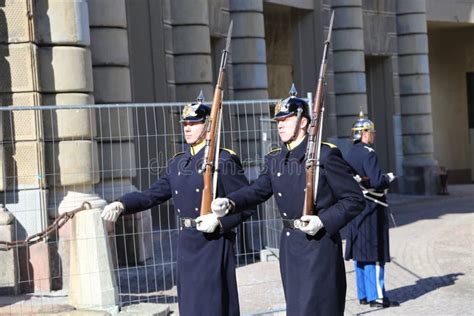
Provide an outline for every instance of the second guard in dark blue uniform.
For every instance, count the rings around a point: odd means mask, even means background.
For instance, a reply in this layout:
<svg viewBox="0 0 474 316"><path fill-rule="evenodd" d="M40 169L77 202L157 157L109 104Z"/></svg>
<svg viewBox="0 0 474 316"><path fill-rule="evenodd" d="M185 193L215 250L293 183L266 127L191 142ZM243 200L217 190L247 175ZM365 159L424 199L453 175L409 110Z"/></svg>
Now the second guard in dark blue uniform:
<svg viewBox="0 0 474 316"><path fill-rule="evenodd" d="M199 216L203 184L203 176L199 171L202 166L204 151L204 138L207 124L206 120L210 113L210 107L199 101L198 103L186 106L183 111L182 120L186 142L190 145L186 151L177 155L170 160L164 174L146 191L128 193L115 202L108 205L101 214L105 220L115 221L120 214L130 214L148 209L173 198L174 208L178 212L180 230L178 240L177 263L177 281L179 312L183 316L240 315L235 270L235 258L234 249L235 233L231 230L252 214L247 209L243 213L218 218L213 214ZM219 172L217 192L217 196L225 196L249 184L244 175L240 161L233 151L221 149L218 168ZM198 221L198 230L195 226Z"/></svg>
<svg viewBox="0 0 474 316"><path fill-rule="evenodd" d="M215 212L229 211L231 215L265 201L274 195L284 224L280 240L280 268L286 302L286 311L288 316L313 315L343 315L345 306L346 280L341 241L339 230L344 226L363 209L365 202L357 183L352 176L350 168L343 159L341 153L333 144L323 144L321 148L321 165L317 199L313 216L302 216L306 176L305 157L307 141L306 133L309 121L309 112L308 105L303 99L297 98L293 92L290 97L277 104L274 117L278 123L278 132L283 143L281 147L266 155L264 167L258 179L249 186L227 195L227 199L223 198L214 200L212 205ZM304 227L294 225L300 220L308 221L308 225ZM301 120L296 115L299 108L303 110Z"/></svg>
<svg viewBox="0 0 474 316"><path fill-rule="evenodd" d="M390 261L389 242L389 212L385 194L390 184L395 178L393 173L383 174L379 166L377 156L373 146L375 138L375 127L373 122L365 118L362 112L352 127L352 135L354 144L346 156L346 160L351 166L367 201L364 211L355 218L348 226L348 232L345 256L346 260L354 259L358 298L361 305L369 304L373 307L382 307L397 306L397 302L391 301L386 298L384 282L384 264Z"/></svg>

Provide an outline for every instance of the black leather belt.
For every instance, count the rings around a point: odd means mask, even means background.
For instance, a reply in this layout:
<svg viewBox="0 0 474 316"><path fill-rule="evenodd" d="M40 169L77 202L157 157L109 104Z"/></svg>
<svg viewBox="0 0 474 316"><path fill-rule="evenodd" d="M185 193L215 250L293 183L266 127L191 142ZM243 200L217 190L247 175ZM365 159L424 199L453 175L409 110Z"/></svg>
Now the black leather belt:
<svg viewBox="0 0 474 316"><path fill-rule="evenodd" d="M283 226L286 228L293 229L297 229L301 226L301 222L303 222L299 219L282 219L283 223Z"/></svg>
<svg viewBox="0 0 474 316"><path fill-rule="evenodd" d="M196 223L194 218L179 218L179 226L181 229L186 228L194 228L196 227Z"/></svg>

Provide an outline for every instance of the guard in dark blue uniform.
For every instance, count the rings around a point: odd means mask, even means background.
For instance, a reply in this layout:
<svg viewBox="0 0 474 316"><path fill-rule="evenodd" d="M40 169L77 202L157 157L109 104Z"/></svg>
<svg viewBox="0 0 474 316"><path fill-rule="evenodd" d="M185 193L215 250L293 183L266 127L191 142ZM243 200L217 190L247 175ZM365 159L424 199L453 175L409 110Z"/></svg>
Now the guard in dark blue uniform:
<svg viewBox="0 0 474 316"><path fill-rule="evenodd" d="M283 143L281 147L266 155L264 167L258 179L249 186L221 198L214 200L212 204L213 211L219 214L223 211L235 214L244 209L254 206L267 200L273 195L276 200L284 225L281 235L280 252L280 268L286 302L287 316L313 315L343 315L345 306L346 278L339 230L364 209L365 202L358 185L352 176L351 169L343 159L341 153L334 145L324 143L321 147L321 166L319 179L317 200L314 206L314 215L301 217L304 203L306 174L305 157L307 142L306 133L310 117L308 105L303 99L297 98L295 91L290 91L290 97L279 102L276 106L274 118L278 121L278 132ZM308 222L306 226L296 225L302 221Z"/></svg>
<svg viewBox="0 0 474 316"><path fill-rule="evenodd" d="M353 169L367 202L364 211L355 218L348 226L348 232L345 256L346 260L354 259L358 298L360 303L364 305L369 303L373 307L386 307L399 305L396 301L391 301L386 297L384 283L384 269L385 263L390 261L389 242L389 212L385 194L390 184L396 177L391 173L385 174L381 171L373 145L375 138L375 127L373 122L366 118L361 111L358 119L354 124L352 130L353 145L346 157L346 161L350 164Z"/></svg>
<svg viewBox="0 0 474 316"><path fill-rule="evenodd" d="M235 233L231 230L252 214L250 210L219 218L213 213L199 217L203 183L203 176L199 171L202 166L204 141L210 108L202 102L202 98L198 98L198 103L185 106L182 116L184 135L189 147L185 152L178 154L170 160L164 174L148 189L142 192L132 192L123 196L116 202L110 204L101 212L104 220L115 221L120 214L131 214L145 210L173 198L174 208L178 212L180 230L178 240L177 263L177 284L179 309L180 315L189 316L204 315L240 315L235 270L235 258L234 249ZM244 175L240 160L233 151L221 149L219 158L217 196L225 196L242 187L248 186L248 181Z"/></svg>

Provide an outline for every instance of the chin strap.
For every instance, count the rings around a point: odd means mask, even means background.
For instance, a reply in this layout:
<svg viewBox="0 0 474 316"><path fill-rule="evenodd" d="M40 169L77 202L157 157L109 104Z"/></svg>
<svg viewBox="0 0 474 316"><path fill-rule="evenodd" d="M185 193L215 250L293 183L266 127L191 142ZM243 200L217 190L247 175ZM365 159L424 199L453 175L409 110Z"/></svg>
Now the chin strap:
<svg viewBox="0 0 474 316"><path fill-rule="evenodd" d="M208 128L209 122L210 122L208 117L206 117L203 130L199 136L196 141L191 144L188 145L193 146L194 146L201 143L204 139L205 139Z"/></svg>
<svg viewBox="0 0 474 316"><path fill-rule="evenodd" d="M303 109L301 107L297 109L297 116L295 128L292 137L284 144L288 144L295 140L296 140L297 137L299 132Z"/></svg>

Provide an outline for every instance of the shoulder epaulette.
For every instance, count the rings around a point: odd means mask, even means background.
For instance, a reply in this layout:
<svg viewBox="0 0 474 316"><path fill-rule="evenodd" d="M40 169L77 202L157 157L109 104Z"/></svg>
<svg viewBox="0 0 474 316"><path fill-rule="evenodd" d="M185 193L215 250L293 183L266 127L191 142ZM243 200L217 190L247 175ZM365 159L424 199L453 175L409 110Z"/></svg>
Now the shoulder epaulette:
<svg viewBox="0 0 474 316"><path fill-rule="evenodd" d="M329 146L331 148L336 148L338 147L334 144L327 142L322 142L322 144Z"/></svg>
<svg viewBox="0 0 474 316"><path fill-rule="evenodd" d="M172 158L172 159L176 157L185 153L184 150L183 152L179 152L175 154Z"/></svg>
<svg viewBox="0 0 474 316"><path fill-rule="evenodd" d="M232 155L233 155L237 156L236 152L233 151L233 150L226 148L221 147L221 149L226 151Z"/></svg>
<svg viewBox="0 0 474 316"><path fill-rule="evenodd" d="M274 154L280 151L281 151L281 147L276 147L278 148L274 148L267 153L267 155Z"/></svg>
<svg viewBox="0 0 474 316"><path fill-rule="evenodd" d="M368 146L365 146L363 147L369 151L370 154L370 152L374 152L376 151L372 148Z"/></svg>

